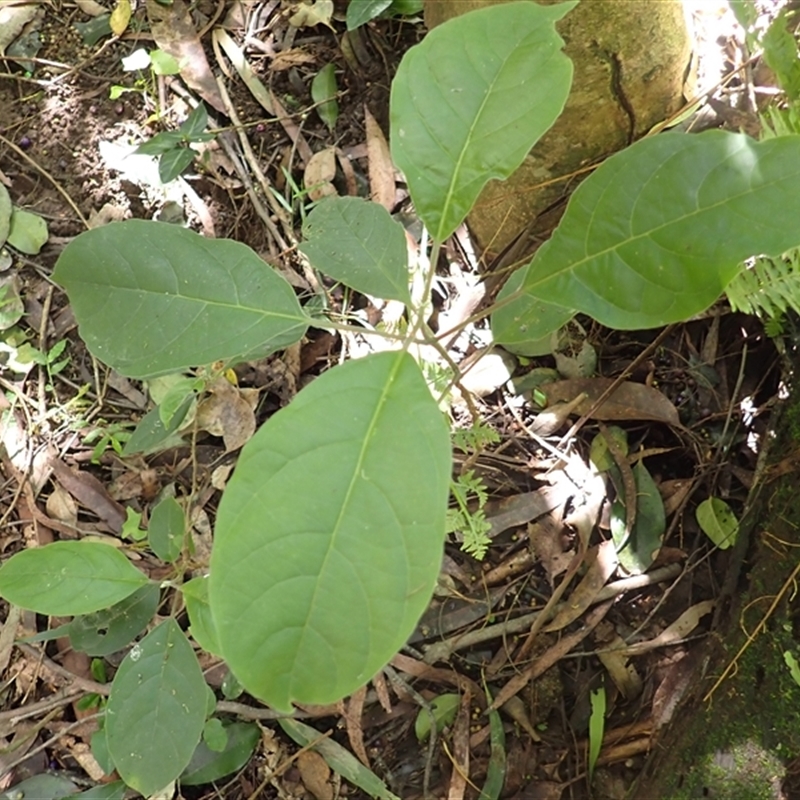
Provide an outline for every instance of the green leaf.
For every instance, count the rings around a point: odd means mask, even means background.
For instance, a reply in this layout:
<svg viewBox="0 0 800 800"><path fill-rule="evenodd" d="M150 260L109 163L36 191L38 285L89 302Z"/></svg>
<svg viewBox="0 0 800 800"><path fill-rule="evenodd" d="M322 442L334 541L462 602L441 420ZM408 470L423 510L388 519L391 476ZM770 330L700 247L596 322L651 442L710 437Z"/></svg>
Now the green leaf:
<svg viewBox="0 0 800 800"><path fill-rule="evenodd" d="M800 664L793 654L789 651L784 651L783 656L792 678L797 685L800 686Z"/></svg>
<svg viewBox="0 0 800 800"><path fill-rule="evenodd" d="M777 255L800 243L800 232L790 221L800 216L800 136L783 136L758 143L743 134L710 131L695 135L671 133L645 139L608 159L578 187L558 228L526 268L519 295L516 284L500 293L500 300L514 295L517 299L494 314L492 324L497 340L506 343L541 337L554 330L552 322L527 313L542 301L588 314L608 327L619 329L654 327L689 318L713 304L737 272L742 261L756 254Z"/></svg>
<svg viewBox="0 0 800 800"><path fill-rule="evenodd" d="M209 599L225 660L247 690L282 712L290 709L293 701L326 705L351 693L373 676L403 645L430 600L441 562L451 465L448 427L414 360L407 353L387 352L348 362L323 374L268 420L244 448L219 506L211 564Z"/></svg>
<svg viewBox="0 0 800 800"><path fill-rule="evenodd" d="M424 9L424 4L423 0L392 0L388 14L395 16L411 16L421 14Z"/></svg>
<svg viewBox="0 0 800 800"><path fill-rule="evenodd" d="M183 135L177 131L165 131L157 134L137 147L133 153L147 155L160 155L166 153L179 147L184 140Z"/></svg>
<svg viewBox="0 0 800 800"><path fill-rule="evenodd" d="M431 711L436 725L437 733L447 726L451 724L455 718L461 699L459 695L454 693L448 693L437 696L430 701ZM415 724L415 734L420 743L429 737L431 728L431 714L424 708L418 712Z"/></svg>
<svg viewBox="0 0 800 800"><path fill-rule="evenodd" d="M179 146L162 154L159 159L159 178L162 183L166 184L178 177L193 161L196 155L195 151L187 146Z"/></svg>
<svg viewBox="0 0 800 800"><path fill-rule="evenodd" d="M47 242L49 235L47 225L44 219L38 215L14 207L10 219L10 226L7 238L7 243L24 254L35 255L39 253L43 245Z"/></svg>
<svg viewBox="0 0 800 800"><path fill-rule="evenodd" d="M5 331L12 327L21 319L25 312L25 307L20 292L20 279L15 270L0 275L0 331ZM16 357L19 362L19 349Z"/></svg>
<svg viewBox="0 0 800 800"><path fill-rule="evenodd" d="M110 17L110 13L101 15L83 23L80 22L74 23L74 28L78 31L82 38L84 45L91 48L103 37L111 34Z"/></svg>
<svg viewBox="0 0 800 800"><path fill-rule="evenodd" d="M606 698L605 688L601 687L590 693L591 713L589 726L588 774L591 781L596 763L600 753L605 726Z"/></svg>
<svg viewBox="0 0 800 800"><path fill-rule="evenodd" d="M128 597L108 608L89 614L76 617L68 626L68 633L72 647L76 650L94 656L105 656L122 649L144 630L153 618L158 607L160 591L157 583L147 583Z"/></svg>
<svg viewBox="0 0 800 800"><path fill-rule="evenodd" d="M612 504L610 525L613 539L617 548L620 563L630 574L640 574L648 569L658 554L666 528L666 518L663 502L659 490L643 463L639 461L633 468L633 473L636 490L636 517L629 538L625 541L626 525L626 509L619 499ZM623 482L619 479L614 483L618 486ZM612 467L612 474L616 467Z"/></svg>
<svg viewBox="0 0 800 800"><path fill-rule="evenodd" d="M203 674L191 645L175 621L168 618L131 649L118 669L112 685L105 716L105 727L109 751L120 777L130 786L147 797L161 790L178 777L188 764L201 737L205 721L206 692Z"/></svg>
<svg viewBox="0 0 800 800"><path fill-rule="evenodd" d="M132 219L84 232L67 245L59 259L53 278L67 290L84 341L95 356L129 377L145 377L183 370L189 367L235 357L258 349L264 355L301 339L309 324L289 284L244 244L224 239L211 240L175 225Z"/></svg>
<svg viewBox="0 0 800 800"><path fill-rule="evenodd" d="M199 743L189 764L180 777L180 785L191 786L211 783L239 770L247 763L261 738L259 727L252 723L235 722L224 727L227 739L224 749L220 752L212 751L203 740Z"/></svg>
<svg viewBox="0 0 800 800"><path fill-rule="evenodd" d="M44 774L38 774L20 782L7 791L0 793L0 800L58 800L65 797L74 796L78 790L76 784L66 778L54 775Z"/></svg>
<svg viewBox="0 0 800 800"><path fill-rule="evenodd" d="M727 549L735 543L738 532L739 523L733 511L725 501L715 497L711 497L700 503L696 510L696 518L700 527L713 543L721 549Z"/></svg>
<svg viewBox="0 0 800 800"><path fill-rule="evenodd" d="M193 140L196 136L201 135L207 126L208 122L208 118L207 111L202 101L189 115L185 121L180 126L180 132L186 139Z"/></svg>
<svg viewBox="0 0 800 800"><path fill-rule="evenodd" d="M405 232L401 225L393 220L388 211L379 204L353 197L324 199L309 214L303 227L304 242L299 248L309 259L314 267L357 291L386 299L395 299L410 305L408 255Z"/></svg>
<svg viewBox="0 0 800 800"><path fill-rule="evenodd" d="M128 440L124 445L122 453L123 457L140 452L148 454L182 444L183 439L175 433L184 419L195 397L191 394L185 397L182 414L176 413L173 417L169 427L164 426L160 416L159 407L155 408L148 412L139 422Z"/></svg>
<svg viewBox="0 0 800 800"><path fill-rule="evenodd" d="M415 206L435 241L442 241L453 232L473 206L483 186L491 179L505 179L518 168L535 142L549 129L564 108L572 80L572 62L560 51L563 44L554 24L576 5L575 1L545 7L531 2L515 2L484 8L451 19L428 33L422 42L405 53L391 88L391 146L394 162L405 174Z"/></svg>
<svg viewBox="0 0 800 800"><path fill-rule="evenodd" d="M152 512L148 532L148 543L153 552L163 561L171 563L177 560L182 552L185 532L185 516L182 506L172 497L166 497L156 505Z"/></svg>
<svg viewBox="0 0 800 800"><path fill-rule="evenodd" d="M5 244L10 228L10 222L12 211L12 206L9 194L5 186L0 182L0 248Z"/></svg>
<svg viewBox="0 0 800 800"><path fill-rule="evenodd" d="M190 634L201 647L208 652L217 655L222 653L208 600L208 578L206 576L193 579L182 585L181 590L183 595L190 621Z"/></svg>
<svg viewBox="0 0 800 800"><path fill-rule="evenodd" d="M371 797L380 800L400 800L397 796L390 792L381 779L357 760L350 752L332 739L322 737L316 729L297 720L285 719L278 719L278 723L287 735L304 748L314 742L312 749L322 755L328 765L350 783L366 792Z"/></svg>
<svg viewBox="0 0 800 800"><path fill-rule="evenodd" d="M101 784L78 794L73 796L73 800L123 800L127 789L123 781L115 781L108 784Z"/></svg>
<svg viewBox="0 0 800 800"><path fill-rule="evenodd" d="M320 118L327 126L332 131L338 118L339 111L338 102L336 98L338 89L336 80L334 64L330 63L321 69L313 79L310 90L312 99L316 106L316 111Z"/></svg>
<svg viewBox="0 0 800 800"><path fill-rule="evenodd" d="M176 59L171 55L160 49L150 50L150 60L153 71L156 75L175 75L180 73L180 65Z"/></svg>
<svg viewBox="0 0 800 800"><path fill-rule="evenodd" d="M222 722L219 718L212 717L206 721L202 735L202 741L213 751L218 753L222 752L226 749L228 737Z"/></svg>
<svg viewBox="0 0 800 800"><path fill-rule="evenodd" d="M789 101L796 101L800 95L800 59L798 55L798 45L794 35L790 30L786 9L782 9L772 22L762 38L763 58L767 65L775 74L781 88L785 91ZM792 22L792 32L794 29L794 22Z"/></svg>
<svg viewBox="0 0 800 800"><path fill-rule="evenodd" d="M498 800L504 787L507 769L507 756L505 744L505 733L502 720L498 711L489 711L490 735L490 757L485 781L480 794L477 800ZM488 703L491 704L492 698L487 688L485 688Z"/></svg>
<svg viewBox="0 0 800 800"><path fill-rule="evenodd" d="M377 17L392 4L392 0L351 0L348 4L346 15L346 23L348 31L352 31L364 24Z"/></svg>
<svg viewBox="0 0 800 800"><path fill-rule="evenodd" d="M127 597L148 582L148 578L131 564L122 552L109 545L94 542L64 541L18 552L0 568L0 595L15 605L51 616L63 616L87 614L111 606Z"/></svg>

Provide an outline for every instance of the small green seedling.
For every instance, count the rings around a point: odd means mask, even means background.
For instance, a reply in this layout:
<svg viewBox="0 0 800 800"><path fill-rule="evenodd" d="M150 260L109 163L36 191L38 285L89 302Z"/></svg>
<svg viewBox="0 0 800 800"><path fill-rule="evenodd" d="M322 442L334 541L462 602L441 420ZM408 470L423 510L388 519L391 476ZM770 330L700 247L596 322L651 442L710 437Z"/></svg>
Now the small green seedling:
<svg viewBox="0 0 800 800"><path fill-rule="evenodd" d="M207 113L204 105L200 103L176 131L163 131L138 147L135 152L139 154L159 156L159 177L162 183L168 183L180 175L192 162L196 154L190 147L191 143L207 142L214 138L214 134L204 132L208 121Z"/></svg>
<svg viewBox="0 0 800 800"><path fill-rule="evenodd" d="M110 100L116 100L124 94L131 92L156 96L157 77L162 76L179 74L180 66L174 57L159 49L150 51L140 48L127 57L122 58L122 66L124 71L138 73L133 87L118 85L112 85L109 94ZM156 119L160 117L160 113L155 115Z"/></svg>

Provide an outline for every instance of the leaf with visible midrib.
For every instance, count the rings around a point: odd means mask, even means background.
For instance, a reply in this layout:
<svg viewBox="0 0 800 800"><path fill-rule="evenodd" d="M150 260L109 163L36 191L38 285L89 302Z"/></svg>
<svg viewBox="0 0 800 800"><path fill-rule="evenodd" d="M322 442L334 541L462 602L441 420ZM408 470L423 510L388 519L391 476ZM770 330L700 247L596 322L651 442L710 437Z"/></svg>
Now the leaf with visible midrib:
<svg viewBox="0 0 800 800"><path fill-rule="evenodd" d="M147 797L162 789L179 776L188 764L201 737L206 715L206 686L202 671L191 646L175 620L170 618L162 623L131 649L119 667L112 685L105 717L105 727L109 752L117 770L126 783Z"/></svg>
<svg viewBox="0 0 800 800"><path fill-rule="evenodd" d="M66 289L84 340L95 357L129 377L150 377L259 351L264 355L301 339L309 324L289 284L247 246L230 240L208 239L175 225L141 220L129 220L86 231L68 244L57 263L53 278Z"/></svg>
<svg viewBox="0 0 800 800"><path fill-rule="evenodd" d="M493 315L492 326L498 340L506 344L540 338L551 332L558 313L540 319L540 310L529 316L528 310L540 309L543 301L568 317L571 309L586 313L610 328L625 329L652 327L686 319L712 305L735 275L742 260L757 254L777 255L800 243L800 230L794 222L800 215L800 136L786 136L758 143L743 134L711 131L695 135L673 133L642 140L605 161L574 193L559 227L530 263L522 278L498 299L516 296L513 302Z"/></svg>
<svg viewBox="0 0 800 800"><path fill-rule="evenodd" d="M572 62L560 51L563 43L553 26L576 5L573 1L544 7L532 2L515 2L477 10L450 20L431 31L420 44L405 52L391 88L391 147L393 159L405 175L415 207L436 242L445 240L468 214L484 185L491 179L504 179L517 169L535 142L550 128L564 107L572 80Z"/></svg>
<svg viewBox="0 0 800 800"><path fill-rule="evenodd" d="M376 203L350 197L325 199L311 211L303 227L306 240L299 248L318 270L361 292L385 299L395 299L410 305L408 256L405 232L401 225L394 221L386 209Z"/></svg>
<svg viewBox="0 0 800 800"><path fill-rule="evenodd" d="M407 353L385 352L341 365L323 374L297 395L292 404L273 415L245 447L219 506L210 571L209 599L223 657L246 689L279 710L288 711L293 701L317 704L331 703L349 694L370 679L402 647L430 599L441 563L451 466L448 427L414 360Z"/></svg>
<svg viewBox="0 0 800 800"><path fill-rule="evenodd" d="M10 602L38 613L55 616L83 615L107 608L124 599L149 582L147 577L129 562L123 553L110 545L94 542L64 541L22 551L11 557L0 569L0 595Z"/></svg>

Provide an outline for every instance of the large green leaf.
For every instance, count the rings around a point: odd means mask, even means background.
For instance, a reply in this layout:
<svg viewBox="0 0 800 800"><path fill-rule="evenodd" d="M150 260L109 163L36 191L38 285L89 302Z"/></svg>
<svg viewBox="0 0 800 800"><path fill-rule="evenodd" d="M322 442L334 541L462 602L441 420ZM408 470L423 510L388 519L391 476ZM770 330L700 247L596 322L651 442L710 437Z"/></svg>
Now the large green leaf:
<svg viewBox="0 0 800 800"><path fill-rule="evenodd" d="M603 324L618 329L652 327L686 319L713 304L736 273L742 260L757 254L777 255L800 243L800 230L795 223L800 215L800 136L786 136L758 143L742 134L711 131L696 135L667 134L643 140L612 157L582 183L573 196L558 228L527 268L519 291L514 285L499 298L517 297L494 315L492 325L498 340L507 343L540 338L553 330L551 319L537 320L537 313L527 314L543 301L589 314Z"/></svg>
<svg viewBox="0 0 800 800"><path fill-rule="evenodd" d="M258 351L267 353L298 341L309 325L289 284L245 245L233 241L208 239L175 225L133 219L84 232L67 245L57 263L53 278L67 290L84 341L95 356L130 377L149 377Z"/></svg>
<svg viewBox="0 0 800 800"><path fill-rule="evenodd" d="M170 618L162 623L131 649L118 669L112 685L105 716L105 727L109 752L120 775L127 784L147 797L162 789L179 776L189 762L200 740L206 716L206 687L201 668L189 642L175 621Z"/></svg>
<svg viewBox="0 0 800 800"><path fill-rule="evenodd" d="M563 42L553 27L576 3L543 6L530 2L514 2L481 9L452 19L431 31L420 44L406 51L391 87L391 148L395 163L404 172L417 210L434 239L441 242L461 223L489 179L506 179L520 164L533 145L557 119L566 101L572 80L572 63L561 51Z"/></svg>
<svg viewBox="0 0 800 800"><path fill-rule="evenodd" d="M213 782L242 768L248 761L261 737L260 727L252 723L235 722L225 726L227 740L222 752L212 751L203 740L199 743L189 764L180 777L180 784L188 786L200 785Z"/></svg>
<svg viewBox="0 0 800 800"><path fill-rule="evenodd" d="M41 614L56 616L82 615L107 608L124 599L148 582L148 578L131 564L122 552L109 545L94 542L64 541L22 551L11 557L0 569L0 595L10 602Z"/></svg>
<svg viewBox="0 0 800 800"><path fill-rule="evenodd" d="M105 656L120 650L128 644L147 627L156 612L160 597L160 589L157 583L147 583L120 602L91 614L75 617L67 627L71 645L76 650L95 656Z"/></svg>
<svg viewBox="0 0 800 800"><path fill-rule="evenodd" d="M291 405L274 414L245 447L219 506L210 574L209 600L224 658L246 689L279 710L289 711L292 701L325 704L349 694L370 679L405 642L426 606L435 584L441 561L451 464L448 428L414 360L406 353L387 352L344 364L323 374L297 395Z"/></svg>
<svg viewBox="0 0 800 800"><path fill-rule="evenodd" d="M324 199L309 214L303 230L306 241L299 247L318 270L361 292L387 299L396 299L410 305L408 258L408 251L404 230L380 204L357 198L337 198Z"/></svg>

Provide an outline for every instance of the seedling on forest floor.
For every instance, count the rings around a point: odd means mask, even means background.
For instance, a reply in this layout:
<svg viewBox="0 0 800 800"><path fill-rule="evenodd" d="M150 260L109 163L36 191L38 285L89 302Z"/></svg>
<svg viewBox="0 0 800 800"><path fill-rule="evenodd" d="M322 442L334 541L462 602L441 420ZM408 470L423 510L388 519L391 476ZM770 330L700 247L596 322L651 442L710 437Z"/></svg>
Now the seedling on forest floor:
<svg viewBox="0 0 800 800"><path fill-rule="evenodd" d="M169 183L184 171L192 162L197 154L189 144L211 141L215 134L204 132L208 122L208 116L204 105L200 103L176 131L163 131L138 147L134 153L159 156L159 177L163 184Z"/></svg>
<svg viewBox="0 0 800 800"><path fill-rule="evenodd" d="M116 100L125 93L138 92L145 96L157 97L157 76L177 75L180 71L180 65L171 55L159 49L150 51L140 48L128 56L122 59L123 70L127 72L137 72L137 77L133 87L127 87L119 85L112 85L109 94L110 100ZM152 119L157 119L161 117L160 110Z"/></svg>
<svg viewBox="0 0 800 800"><path fill-rule="evenodd" d="M147 797L179 779L200 752L210 705L203 671L176 612L185 603L192 637L200 647L223 658L249 692L284 713L296 703L328 704L356 691L402 647L429 603L439 576L449 494L463 514L473 493L480 513L487 491L469 471L453 484L450 430L413 356L441 344L425 327L435 269L427 269L420 294L410 292L406 233L382 206L353 198L327 198L308 215L336 223L302 247L314 269L360 293L404 304L409 324L390 348L327 369L264 423L243 449L218 506L208 573L181 586L171 615L134 644L113 677L97 759L116 768L126 783ZM503 288L490 322L494 341L530 357L578 310L618 330L654 327L690 318L716 301L747 258L757 253L780 254L800 245L800 232L792 222L800 212L800 135L756 142L744 135L709 131L648 137L602 163L575 191L555 234ZM52 277L67 290L83 338L93 355L129 377L148 378L274 352L299 343L309 328L342 328L340 320L302 306L291 284L242 243L203 237L175 225L132 219L84 232L64 249ZM515 2L475 11L442 24L406 53L393 81L390 106L392 154L433 243L426 263L436 265L443 244L464 220L487 180L507 178L562 111L573 73L554 25L576 5ZM0 592L7 601L48 616L80 616L109 609L142 591L157 602L164 585L135 567L121 549L90 541L63 541L15 553L0 569ZM502 748L503 722L490 715L493 747ZM245 762L260 734L249 725L242 753ZM476 550L488 543L475 533L475 510L466 520ZM372 796L395 797L371 772ZM126 643L138 637L156 612L154 605L138 630L126 631ZM302 725L286 719L282 726L300 736ZM153 727L152 709L168 710Z"/></svg>

